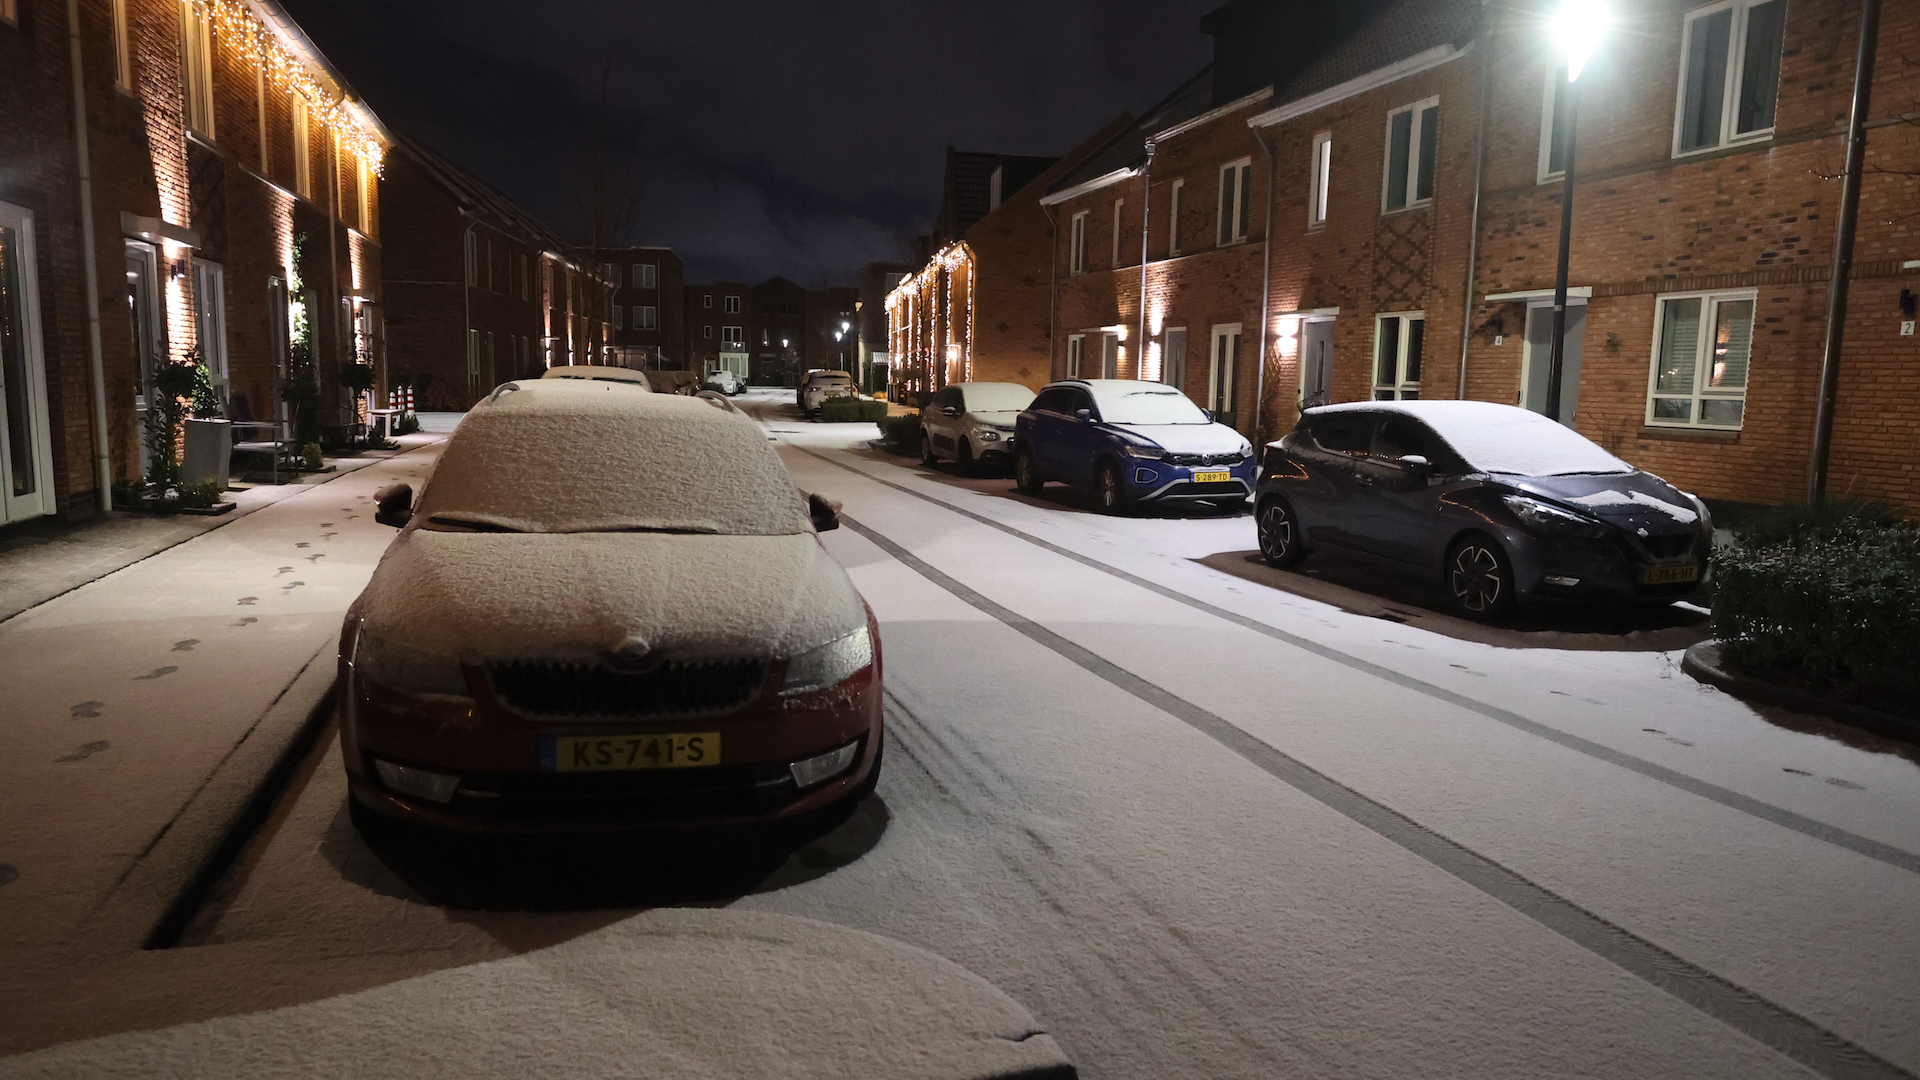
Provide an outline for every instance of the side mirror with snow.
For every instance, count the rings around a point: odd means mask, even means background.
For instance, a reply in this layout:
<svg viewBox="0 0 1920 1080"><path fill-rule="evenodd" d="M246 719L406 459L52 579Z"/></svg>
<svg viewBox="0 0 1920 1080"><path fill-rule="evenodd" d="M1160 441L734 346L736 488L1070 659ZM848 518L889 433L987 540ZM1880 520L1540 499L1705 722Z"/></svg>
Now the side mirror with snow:
<svg viewBox="0 0 1920 1080"><path fill-rule="evenodd" d="M1075 415L1077 419L1083 422L1090 422L1092 418L1091 409L1083 409L1076 410Z"/></svg>
<svg viewBox="0 0 1920 1080"><path fill-rule="evenodd" d="M376 510L375 521L397 528L404 527L411 518L413 507L413 490L409 484L401 483L379 489L375 494Z"/></svg>
<svg viewBox="0 0 1920 1080"><path fill-rule="evenodd" d="M1427 458L1421 455L1402 455L1398 460L1402 465L1415 469L1425 469L1430 464Z"/></svg>
<svg viewBox="0 0 1920 1080"><path fill-rule="evenodd" d="M817 493L808 495L808 505L812 522L817 532L831 531L840 527L839 512L842 507L841 503L830 500Z"/></svg>
<svg viewBox="0 0 1920 1080"><path fill-rule="evenodd" d="M1203 415L1208 422L1214 422L1215 418L1213 411L1210 409L1202 409L1201 411Z"/></svg>

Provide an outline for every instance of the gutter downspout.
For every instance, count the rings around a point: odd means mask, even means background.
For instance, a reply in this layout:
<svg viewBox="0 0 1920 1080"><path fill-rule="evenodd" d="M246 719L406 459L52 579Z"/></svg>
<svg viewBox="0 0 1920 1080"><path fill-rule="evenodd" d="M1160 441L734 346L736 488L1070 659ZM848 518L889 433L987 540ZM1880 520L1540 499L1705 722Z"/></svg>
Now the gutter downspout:
<svg viewBox="0 0 1920 1080"><path fill-rule="evenodd" d="M96 244L96 230L91 179L89 138L78 0L67 0L68 39L74 103L75 143L81 221L84 291L87 308L89 363L99 509L104 515L112 510L112 467L99 310L100 302Z"/></svg>
<svg viewBox="0 0 1920 1080"><path fill-rule="evenodd" d="M459 345L471 368L469 372L469 393L473 388L470 384L477 379L478 355L471 342L472 335L470 292L475 274L474 266L470 252L474 250L470 245L473 230L477 224L477 217L470 216L469 224L463 232L462 252L463 258L463 325ZM548 330L551 330L551 311L549 306ZM549 350L548 366L552 366L551 350Z"/></svg>
<svg viewBox="0 0 1920 1080"><path fill-rule="evenodd" d="M1143 184L1142 209L1142 245L1138 310L1139 334L1136 347L1137 351L1135 363L1136 379L1143 373L1145 359L1148 349L1147 324L1147 292L1151 189L1151 169L1156 149L1154 141L1150 139L1145 143L1146 159L1142 174Z"/></svg>
<svg viewBox="0 0 1920 1080"><path fill-rule="evenodd" d="M1276 179L1275 149L1266 140L1257 127L1249 127L1266 157L1268 166L1268 192L1262 249L1263 257L1263 271L1255 397L1255 409L1252 420L1250 440L1259 456L1260 438L1264 406L1264 380L1267 364L1267 346L1271 283L1272 226L1277 187Z"/></svg>
<svg viewBox="0 0 1920 1080"><path fill-rule="evenodd" d="M1487 32L1486 0L1482 0L1477 12L1475 40L1479 47L1479 118L1475 136L1475 164L1473 197L1470 215L1470 231L1463 296L1461 343L1456 399L1464 400L1467 395L1468 361L1472 328L1473 297L1477 274L1477 249L1483 189L1483 174L1485 159L1485 135L1489 102L1488 78L1490 42Z"/></svg>
<svg viewBox="0 0 1920 1080"><path fill-rule="evenodd" d="M1810 456L1807 495L1809 503L1825 500L1829 458L1855 238L1866 136L1865 125L1869 108L1879 20L1880 0L1862 0L1856 70L1849 122L1847 152L1835 251L1832 267L1819 394L1817 398L1812 451Z"/></svg>
<svg viewBox="0 0 1920 1080"><path fill-rule="evenodd" d="M1049 371L1047 381L1052 382L1055 378L1055 355L1057 348L1057 249L1058 245L1057 228L1051 207L1045 204L1040 205L1048 221L1048 232L1050 244L1049 273Z"/></svg>

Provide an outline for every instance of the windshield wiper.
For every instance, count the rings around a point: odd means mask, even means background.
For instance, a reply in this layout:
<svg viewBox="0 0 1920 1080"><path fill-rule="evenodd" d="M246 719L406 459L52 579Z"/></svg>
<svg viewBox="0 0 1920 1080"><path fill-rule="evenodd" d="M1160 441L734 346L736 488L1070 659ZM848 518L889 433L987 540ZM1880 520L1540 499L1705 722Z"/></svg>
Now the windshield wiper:
<svg viewBox="0 0 1920 1080"><path fill-rule="evenodd" d="M720 535L720 529L714 526L698 525L668 526L633 525L619 525L589 531L604 532L632 532L689 535Z"/></svg>

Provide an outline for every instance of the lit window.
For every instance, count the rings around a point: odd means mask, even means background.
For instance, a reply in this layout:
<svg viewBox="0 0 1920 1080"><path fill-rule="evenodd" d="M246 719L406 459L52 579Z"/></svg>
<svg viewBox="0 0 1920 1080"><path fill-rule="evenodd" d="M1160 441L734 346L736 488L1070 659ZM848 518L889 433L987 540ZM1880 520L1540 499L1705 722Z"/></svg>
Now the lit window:
<svg viewBox="0 0 1920 1080"><path fill-rule="evenodd" d="M657 277L657 268L655 264L633 264L633 287L639 289L656 289Z"/></svg>
<svg viewBox="0 0 1920 1080"><path fill-rule="evenodd" d="M1181 252L1181 214L1184 191L1184 180L1174 180L1170 187L1169 204L1169 257L1178 256Z"/></svg>
<svg viewBox="0 0 1920 1080"><path fill-rule="evenodd" d="M1418 400L1424 332L1424 312L1379 315L1376 319L1376 349L1373 400Z"/></svg>
<svg viewBox="0 0 1920 1080"><path fill-rule="evenodd" d="M1564 175L1567 142L1572 134L1572 127L1567 112L1571 96L1560 91L1566 84L1566 67L1562 65L1549 71L1544 90L1537 176L1541 183Z"/></svg>
<svg viewBox="0 0 1920 1080"><path fill-rule="evenodd" d="M358 229L364 235L372 236L373 200L375 175L370 163L364 154L356 154L357 164L357 182L358 196L357 205Z"/></svg>
<svg viewBox="0 0 1920 1080"><path fill-rule="evenodd" d="M1330 192L1332 136L1330 132L1322 132L1315 136L1312 143L1310 158L1309 227L1322 225L1327 220Z"/></svg>
<svg viewBox="0 0 1920 1080"><path fill-rule="evenodd" d="M1751 357L1757 293L1750 290L1736 293L1672 295L1659 297L1655 333L1655 353L1650 380L1647 424L1658 426L1682 426L1738 430L1742 424Z"/></svg>
<svg viewBox="0 0 1920 1080"><path fill-rule="evenodd" d="M634 328L641 330L653 330L657 328L657 308L653 306L636 306L634 310Z"/></svg>
<svg viewBox="0 0 1920 1080"><path fill-rule="evenodd" d="M1222 166L1220 173L1220 194L1217 242L1222 246L1245 239L1248 228L1248 186L1250 175L1250 159Z"/></svg>
<svg viewBox="0 0 1920 1080"><path fill-rule="evenodd" d="M1070 243L1070 274L1082 274L1086 272L1088 212L1082 211L1071 218Z"/></svg>
<svg viewBox="0 0 1920 1080"><path fill-rule="evenodd" d="M1771 135L1774 126L1783 39L1785 0L1733 0L1688 13L1682 45L1682 71L1675 131L1675 154L1684 154Z"/></svg>
<svg viewBox="0 0 1920 1080"><path fill-rule="evenodd" d="M18 15L17 0L0 0L0 22L18 26Z"/></svg>
<svg viewBox="0 0 1920 1080"><path fill-rule="evenodd" d="M215 138L211 58L211 26L206 13L189 0L183 0L180 9L180 21L182 36L182 73L188 128L208 139Z"/></svg>
<svg viewBox="0 0 1920 1080"><path fill-rule="evenodd" d="M311 158L308 102L304 96L296 91L291 94L291 107L294 178L294 191L301 197L311 199ZM473 283L470 269L469 284Z"/></svg>
<svg viewBox="0 0 1920 1080"><path fill-rule="evenodd" d="M1111 246L1111 258L1110 265L1117 269L1121 264L1121 246L1124 210L1125 204L1124 199L1116 199L1113 204L1113 216Z"/></svg>
<svg viewBox="0 0 1920 1080"><path fill-rule="evenodd" d="M1438 98L1433 98L1397 109L1388 114L1386 158L1386 173L1383 186L1383 211L1390 212L1426 204L1433 198L1437 147Z"/></svg>
<svg viewBox="0 0 1920 1080"><path fill-rule="evenodd" d="M115 50L116 74L115 84L118 89L130 93L133 89L131 74L130 52L128 32L127 0L112 0L113 35ZM0 0L0 17L11 21L16 7L16 0Z"/></svg>

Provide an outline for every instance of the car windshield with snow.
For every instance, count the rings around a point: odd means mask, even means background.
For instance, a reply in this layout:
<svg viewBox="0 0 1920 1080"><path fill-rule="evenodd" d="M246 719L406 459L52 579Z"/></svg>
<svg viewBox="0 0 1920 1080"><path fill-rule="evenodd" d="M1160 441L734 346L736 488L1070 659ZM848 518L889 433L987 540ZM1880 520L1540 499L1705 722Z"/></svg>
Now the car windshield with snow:
<svg viewBox="0 0 1920 1080"><path fill-rule="evenodd" d="M1205 502L1229 509L1241 507L1255 486L1255 467L1250 443L1232 427L1217 422L1176 387L1137 380L1069 380L1045 387L1016 423L1014 473L1019 490L1033 495L1049 480L1093 488L1103 509L1114 514L1140 502Z"/></svg>
<svg viewBox="0 0 1920 1080"><path fill-rule="evenodd" d="M872 789L881 756L880 659L872 616L844 572L820 547L816 532L838 525L830 503L799 493L757 424L740 414L680 395L633 394L596 381L502 388L462 419L418 501L404 485L381 492L379 518L403 528L347 617L341 641L342 742L356 813L466 829L564 829L772 820L842 803Z"/></svg>
<svg viewBox="0 0 1920 1080"><path fill-rule="evenodd" d="M1569 428L1520 407L1473 401L1404 401L1346 404L1307 409L1292 433L1266 448L1255 513L1260 549L1270 565L1287 568L1318 547L1348 550L1437 573L1457 608L1476 617L1498 616L1518 602L1539 600L1668 604L1706 590L1713 527L1705 504L1654 475L1640 471Z"/></svg>

